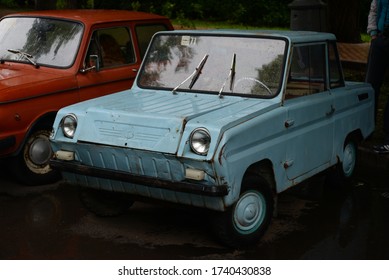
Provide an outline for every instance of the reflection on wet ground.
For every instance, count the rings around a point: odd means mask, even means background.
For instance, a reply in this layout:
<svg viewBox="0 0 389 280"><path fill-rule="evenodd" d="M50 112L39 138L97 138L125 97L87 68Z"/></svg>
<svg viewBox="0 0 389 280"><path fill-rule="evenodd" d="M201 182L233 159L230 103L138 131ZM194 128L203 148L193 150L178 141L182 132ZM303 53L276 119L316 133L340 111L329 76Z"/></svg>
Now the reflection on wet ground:
<svg viewBox="0 0 389 280"><path fill-rule="evenodd" d="M99 218L86 211L79 201L76 189L63 184L58 184L31 188L18 185L4 174L0 174L0 219L1 223L0 240L0 259L389 259L389 199L388 174L373 174L369 171L358 170L356 178L341 189L324 182L324 176L318 176L306 184L297 187L281 195L279 199L279 210L263 240L250 250L232 250L217 243L207 229L206 217L207 213L198 209L177 208L172 206L137 203L123 216L112 218Z"/></svg>

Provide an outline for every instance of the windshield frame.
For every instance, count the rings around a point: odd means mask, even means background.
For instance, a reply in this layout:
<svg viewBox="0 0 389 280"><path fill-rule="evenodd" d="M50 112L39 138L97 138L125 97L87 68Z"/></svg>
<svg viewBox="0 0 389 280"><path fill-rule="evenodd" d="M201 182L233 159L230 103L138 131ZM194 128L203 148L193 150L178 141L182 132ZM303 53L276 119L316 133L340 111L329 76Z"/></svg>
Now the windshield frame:
<svg viewBox="0 0 389 280"><path fill-rule="evenodd" d="M37 65L52 68L63 69L67 69L72 68L77 58L84 37L85 31L85 24L81 21L74 20L70 19L62 18L48 16L22 15L15 16L7 16L1 19L0 24L5 20L14 19L35 19L46 20L56 22L61 22L65 23L78 25L79 31L74 34L74 35L79 37L71 40L78 40L78 42L75 42L71 52L65 53L67 54L71 53L72 57L67 61L66 65L58 65L58 63L54 62L51 64L46 62L42 62L34 56L34 53L32 53L32 59ZM7 49L15 49L11 47L7 47L0 51L0 61L4 62L5 61L27 64L31 64L30 61L24 59L7 57ZM23 45L16 49L27 53L24 49L23 51ZM51 44L51 48L53 48L53 44ZM56 55L61 56L61 53ZM4 51L4 53L1 52Z"/></svg>
<svg viewBox="0 0 389 280"><path fill-rule="evenodd" d="M206 33L201 31L197 32L173 31L175 32L159 32L154 35L142 64L136 80L136 84L139 88L153 90L159 90L175 92L182 92L206 94L210 94L222 96L236 96L265 99L273 98L278 95L279 95L282 89L282 84L284 79L289 47L289 41L287 37L281 36L275 36L270 34L250 32L245 33L211 32ZM178 83L174 86L169 86L165 87L161 86L149 86L142 84L142 75L144 75L147 62L147 58L151 55L153 45L160 36L175 36L177 37L182 36L197 37L234 38L238 38L242 39L246 38L280 41L284 43L283 48L281 65L278 79L274 79L277 83L277 90L271 94L249 94L245 93L221 91L223 87L213 90L205 90L181 87L180 83ZM231 57L227 57L225 58L229 65L228 67L217 70L222 72L227 80L229 77L229 73L231 70ZM188 76L190 75L191 71L196 71L196 69L189 69ZM199 54L199 58L206 54ZM235 59L239 61L239 58Z"/></svg>

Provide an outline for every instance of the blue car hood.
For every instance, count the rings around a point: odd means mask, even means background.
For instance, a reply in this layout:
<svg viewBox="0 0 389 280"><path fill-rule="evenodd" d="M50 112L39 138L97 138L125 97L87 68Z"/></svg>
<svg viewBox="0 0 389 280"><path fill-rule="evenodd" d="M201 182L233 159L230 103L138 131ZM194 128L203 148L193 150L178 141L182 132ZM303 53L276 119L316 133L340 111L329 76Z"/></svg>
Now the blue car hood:
<svg viewBox="0 0 389 280"><path fill-rule="evenodd" d="M270 100L226 96L222 99L214 95L204 94L184 93L173 94L169 92L154 91L141 91L137 93L133 91L124 91L67 107L61 114L70 113L75 113L79 119L76 137L78 141L94 143L175 154L177 150L186 126L190 125L202 126L219 131L225 129L246 118L250 118L264 111L268 111L271 104Z"/></svg>

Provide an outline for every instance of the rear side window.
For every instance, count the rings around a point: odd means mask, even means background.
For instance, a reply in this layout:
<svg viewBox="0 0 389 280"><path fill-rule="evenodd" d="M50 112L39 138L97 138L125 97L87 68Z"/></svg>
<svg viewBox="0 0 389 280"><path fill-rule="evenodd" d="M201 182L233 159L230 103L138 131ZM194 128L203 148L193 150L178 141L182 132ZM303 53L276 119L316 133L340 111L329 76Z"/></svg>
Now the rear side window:
<svg viewBox="0 0 389 280"><path fill-rule="evenodd" d="M136 35L138 40L138 45L140 52L140 56L142 60L144 56L150 41L152 37L156 32L168 30L166 26L162 24L150 24L148 25L137 25L135 28Z"/></svg>

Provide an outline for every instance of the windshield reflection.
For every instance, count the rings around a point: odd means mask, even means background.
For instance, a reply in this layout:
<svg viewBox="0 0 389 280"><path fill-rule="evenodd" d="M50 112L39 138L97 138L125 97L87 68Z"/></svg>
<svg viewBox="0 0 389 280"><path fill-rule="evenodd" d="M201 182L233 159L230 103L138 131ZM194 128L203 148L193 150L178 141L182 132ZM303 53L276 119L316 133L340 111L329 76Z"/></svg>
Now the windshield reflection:
<svg viewBox="0 0 389 280"><path fill-rule="evenodd" d="M233 37L194 35L174 35L159 34L153 40L138 79L138 86L146 88L154 88L178 91L203 91L218 94L240 94L264 97L273 96L279 92L281 82L286 44L285 40L253 37ZM195 71L204 58L204 54L208 54L207 63L203 66L195 84L191 84L189 77ZM232 77L231 86L225 87L226 80Z"/></svg>
<svg viewBox="0 0 389 280"><path fill-rule="evenodd" d="M30 55L34 62L40 65L52 66L65 68L71 66L75 58L82 35L83 27L80 23L44 18L34 18L26 17L12 18L4 18L0 23L0 57L2 60L19 61L25 63L29 63L22 54L26 53ZM14 53L7 50L16 50Z"/></svg>

